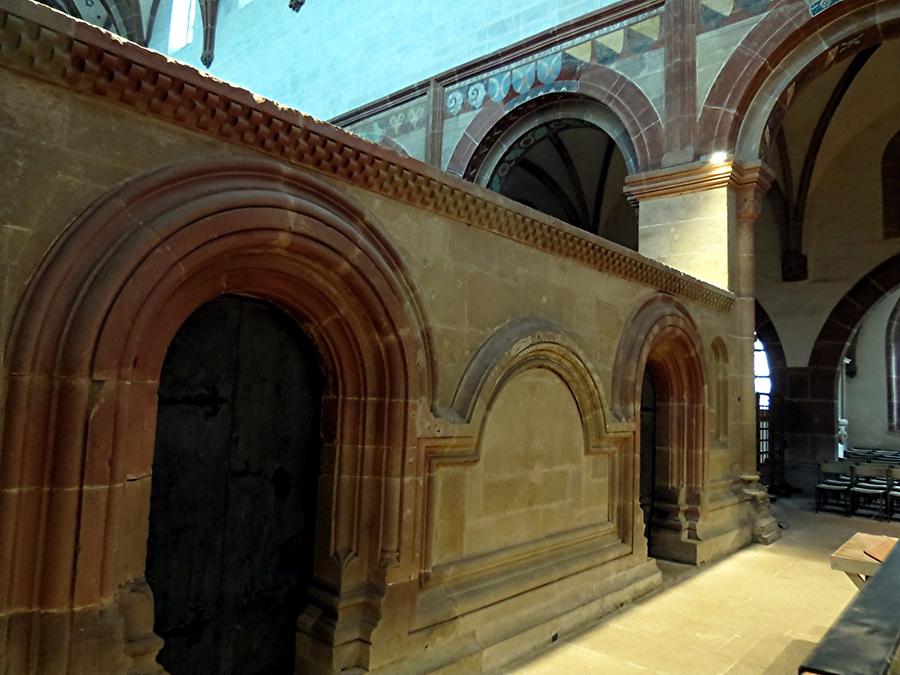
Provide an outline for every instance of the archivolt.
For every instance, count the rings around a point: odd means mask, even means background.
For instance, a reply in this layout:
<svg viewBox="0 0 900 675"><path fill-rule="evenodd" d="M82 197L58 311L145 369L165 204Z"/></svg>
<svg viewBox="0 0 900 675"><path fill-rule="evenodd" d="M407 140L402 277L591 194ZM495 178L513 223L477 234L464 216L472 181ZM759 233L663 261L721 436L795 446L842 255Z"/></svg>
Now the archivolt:
<svg viewBox="0 0 900 675"><path fill-rule="evenodd" d="M546 94L538 97L511 102L508 107L488 105L472 120L449 159L448 172L463 176L472 181L479 172L486 156L507 129L528 117L536 110L562 102L566 104L578 102L594 106L593 119L588 119L613 137L624 156L629 173L649 170L657 167L662 150L662 125L654 106L641 89L629 78L605 66L593 64L585 68L569 93Z"/></svg>
<svg viewBox="0 0 900 675"><path fill-rule="evenodd" d="M669 421L669 441L675 460L670 478L673 486L685 485L697 496L704 482L705 466L704 398L706 378L701 341L696 326L685 308L670 296L656 295L643 304L632 316L624 329L616 355L613 373L612 396L613 412L619 420L632 421L637 418L641 397L641 387L645 368L652 368L658 400L666 400L672 417Z"/></svg>
<svg viewBox="0 0 900 675"><path fill-rule="evenodd" d="M335 593L368 584L370 576L403 563L400 482L382 479L402 475L420 401L430 400L430 356L420 311L398 256L359 209L335 190L297 170L266 160L234 160L191 164L166 169L128 185L93 206L64 232L41 262L19 306L6 352L8 391L0 471L0 493L8 497L0 527L0 611L68 609L109 601L121 585L143 575L143 561L129 563L144 543L125 524L139 522L142 505L126 500L125 484L149 478L155 429L156 391L166 348L183 321L200 305L226 292L273 300L300 323L318 347L327 381L322 425L327 454L329 521L317 540L328 542L327 550L316 554L316 577Z"/></svg>
<svg viewBox="0 0 900 675"><path fill-rule="evenodd" d="M492 335L480 348L471 361L458 386L452 405L453 415L461 422L479 424L491 402L506 383L519 373L532 368L544 368L558 375L569 388L578 406L585 430L585 447L589 449L609 443L608 435L620 435L631 430L630 425L611 424L606 412L607 408L602 390L579 346L554 323L540 319L522 319L508 324Z"/></svg>

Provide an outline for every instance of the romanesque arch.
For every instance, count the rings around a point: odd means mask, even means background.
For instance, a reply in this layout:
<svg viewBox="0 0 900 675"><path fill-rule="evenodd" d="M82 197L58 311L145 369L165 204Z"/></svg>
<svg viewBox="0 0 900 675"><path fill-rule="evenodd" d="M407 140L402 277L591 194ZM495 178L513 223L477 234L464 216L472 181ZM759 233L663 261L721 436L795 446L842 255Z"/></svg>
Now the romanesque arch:
<svg viewBox="0 0 900 675"><path fill-rule="evenodd" d="M835 4L811 19L809 15L809 4L804 0L785 0L772 8L742 41L721 70L702 107L699 120L698 147L701 155L734 148L735 158L741 161L756 161L769 141L765 133L774 120L778 122L800 87L838 59L847 57L897 34L900 29L900 2L891 0L877 4L852 0Z"/></svg>
<svg viewBox="0 0 900 675"><path fill-rule="evenodd" d="M452 153L447 170L472 180L478 173L486 155L508 129L536 110L559 100L579 100L593 102L610 111L624 133L611 133L617 140L621 139L620 148L627 159L629 172L646 171L656 167L662 154L662 124L654 107L642 90L625 76L599 64L590 64L580 75L572 90L564 94L549 94L515 102L513 107L486 106L471 122Z"/></svg>
<svg viewBox="0 0 900 675"><path fill-rule="evenodd" d="M696 326L685 308L672 297L660 294L652 297L637 309L625 326L617 352L613 371L612 410L618 419L632 422L637 419L645 370L651 371L655 385L662 435L656 447L664 454L664 461L657 464L656 491L659 511L653 526L658 529L656 554L691 561L693 556L691 540L696 540L702 490L706 480L705 397L706 378L701 341ZM639 456L634 453L632 473L636 481L640 473ZM640 447L640 430L636 429L635 448ZM631 490L636 491L637 487L634 481Z"/></svg>
<svg viewBox="0 0 900 675"><path fill-rule="evenodd" d="M836 429L837 391L836 383L842 358L864 316L880 299L900 285L900 255L896 255L879 264L849 289L833 308L819 332L812 349L809 360L810 399L819 403L809 421L809 432L830 440L822 445L832 447Z"/></svg>
<svg viewBox="0 0 900 675"><path fill-rule="evenodd" d="M40 661L48 655L76 662L84 648L97 670L118 671L133 661L150 665L159 646L152 633L152 601L143 578L158 378L168 344L185 319L204 303L225 293L268 299L294 318L316 345L325 378L322 423L324 447L315 561L316 609L300 621L302 635L337 665L353 665L364 649L379 612L379 598L369 590L412 563L412 551L402 548L401 482L382 481L385 476L402 476L410 445L414 442L416 407L430 396L429 356L418 307L397 255L357 208L331 187L289 167L269 161L234 159L171 167L129 184L94 205L66 230L42 260L19 306L6 350L8 389L0 478L11 496L0 525L0 600L4 609L17 611L33 652L20 657L42 671L65 671L68 664ZM72 649L42 649L42 643L69 641ZM85 630L94 631L95 640L83 640ZM51 617L64 616L65 628Z"/></svg>

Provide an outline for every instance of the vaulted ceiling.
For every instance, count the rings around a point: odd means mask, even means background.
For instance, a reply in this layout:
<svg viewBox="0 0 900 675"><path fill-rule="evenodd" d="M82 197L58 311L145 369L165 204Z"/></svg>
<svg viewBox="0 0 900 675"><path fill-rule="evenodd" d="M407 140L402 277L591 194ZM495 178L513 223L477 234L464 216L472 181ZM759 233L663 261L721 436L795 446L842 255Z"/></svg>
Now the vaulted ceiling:
<svg viewBox="0 0 900 675"><path fill-rule="evenodd" d="M837 143L845 142L860 129L847 128L846 115L843 122L836 122L847 109L856 110L861 100L871 101L858 112L872 110L871 82L881 82L888 88L895 78L900 51L895 43L866 47L850 57L836 63L801 90L791 102L787 114L773 135L764 159L775 172L776 179L769 194L769 199L778 224L781 253L781 275L783 281L802 281L808 278L805 244L807 211L817 169L821 170L824 149ZM865 114L852 116L852 125L866 125ZM864 92L860 83L864 78L868 83Z"/></svg>

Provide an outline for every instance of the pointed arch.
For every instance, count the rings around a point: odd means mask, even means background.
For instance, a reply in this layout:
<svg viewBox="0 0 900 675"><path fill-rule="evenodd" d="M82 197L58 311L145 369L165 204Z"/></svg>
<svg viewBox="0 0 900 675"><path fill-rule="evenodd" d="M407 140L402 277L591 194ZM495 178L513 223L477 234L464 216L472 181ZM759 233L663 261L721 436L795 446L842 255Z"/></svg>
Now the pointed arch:
<svg viewBox="0 0 900 675"><path fill-rule="evenodd" d="M854 284L836 304L824 322L813 345L809 359L810 398L808 404L808 412L798 418L804 422L801 432L823 439L819 447L833 449L836 436L837 412L837 383L842 357L855 335L860 323L868 311L882 298L900 285L900 255L895 255L879 264Z"/></svg>

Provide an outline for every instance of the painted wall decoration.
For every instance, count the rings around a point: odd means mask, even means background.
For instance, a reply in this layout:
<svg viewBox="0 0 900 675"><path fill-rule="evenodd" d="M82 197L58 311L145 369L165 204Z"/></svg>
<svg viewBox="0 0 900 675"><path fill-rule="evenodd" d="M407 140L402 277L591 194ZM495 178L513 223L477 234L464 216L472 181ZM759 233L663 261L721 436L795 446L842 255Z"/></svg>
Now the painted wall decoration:
<svg viewBox="0 0 900 675"><path fill-rule="evenodd" d="M540 94L571 89L564 84L576 81L585 65L594 63L608 65L616 61L661 47L661 10L655 9L560 44L535 56L511 65L447 87L445 94L445 120L480 109L489 102L511 108Z"/></svg>
<svg viewBox="0 0 900 675"><path fill-rule="evenodd" d="M408 155L424 160L424 144L427 122L427 100L424 96L348 127L350 131L367 140L384 145L396 150L398 145Z"/></svg>
<svg viewBox="0 0 900 675"><path fill-rule="evenodd" d="M815 16L842 1L843 0L807 0L811 16Z"/></svg>
<svg viewBox="0 0 900 675"><path fill-rule="evenodd" d="M761 14L769 10L775 0L699 0L699 17L698 33L702 33L715 30Z"/></svg>

